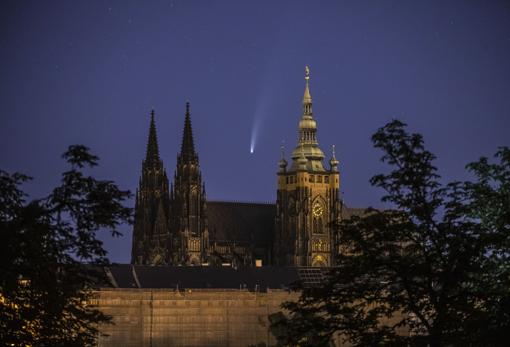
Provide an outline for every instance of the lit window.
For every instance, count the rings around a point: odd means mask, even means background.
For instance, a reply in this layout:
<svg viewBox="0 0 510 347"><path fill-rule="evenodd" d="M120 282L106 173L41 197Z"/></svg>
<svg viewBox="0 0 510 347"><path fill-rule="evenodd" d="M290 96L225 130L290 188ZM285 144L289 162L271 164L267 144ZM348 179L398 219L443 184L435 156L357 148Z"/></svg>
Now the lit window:
<svg viewBox="0 0 510 347"><path fill-rule="evenodd" d="M325 183L329 183L329 176L324 176L324 181Z"/></svg>
<svg viewBox="0 0 510 347"><path fill-rule="evenodd" d="M314 181L315 183L315 176L314 175L310 175L309 181L313 183Z"/></svg>
<svg viewBox="0 0 510 347"><path fill-rule="evenodd" d="M318 175L317 177L317 181L318 183L322 183L322 176Z"/></svg>

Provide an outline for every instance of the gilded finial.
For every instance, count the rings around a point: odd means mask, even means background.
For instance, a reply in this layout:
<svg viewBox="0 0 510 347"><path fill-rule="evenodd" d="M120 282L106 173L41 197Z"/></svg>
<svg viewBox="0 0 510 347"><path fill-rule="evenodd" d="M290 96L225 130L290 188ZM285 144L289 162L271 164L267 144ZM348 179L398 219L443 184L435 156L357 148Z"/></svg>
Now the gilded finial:
<svg viewBox="0 0 510 347"><path fill-rule="evenodd" d="M335 154L336 156L335 149L335 145L333 145L331 146L332 152L332 156L329 162L331 167L331 171L337 172L338 171L338 167L339 161L337 160Z"/></svg>
<svg viewBox="0 0 510 347"><path fill-rule="evenodd" d="M281 151L281 158L279 162L279 166L282 173L283 172L286 170L287 165L287 161L285 159L284 146L284 142L283 140L280 147Z"/></svg>
<svg viewBox="0 0 510 347"><path fill-rule="evenodd" d="M305 90L303 98L303 114L306 115L312 115L312 111L311 106L312 100L309 88L310 70L308 66L309 65L305 66L305 82L306 80L305 86Z"/></svg>

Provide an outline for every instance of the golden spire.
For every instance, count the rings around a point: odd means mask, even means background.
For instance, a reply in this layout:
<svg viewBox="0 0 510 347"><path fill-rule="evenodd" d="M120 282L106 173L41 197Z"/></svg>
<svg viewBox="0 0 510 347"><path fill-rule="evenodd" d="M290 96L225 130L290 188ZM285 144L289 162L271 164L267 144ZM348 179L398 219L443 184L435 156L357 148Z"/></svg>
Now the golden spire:
<svg viewBox="0 0 510 347"><path fill-rule="evenodd" d="M304 114L309 115L311 115L312 111L311 108L312 100L309 88L310 70L308 66L305 66L305 79L306 83L304 95L303 100L303 108Z"/></svg>

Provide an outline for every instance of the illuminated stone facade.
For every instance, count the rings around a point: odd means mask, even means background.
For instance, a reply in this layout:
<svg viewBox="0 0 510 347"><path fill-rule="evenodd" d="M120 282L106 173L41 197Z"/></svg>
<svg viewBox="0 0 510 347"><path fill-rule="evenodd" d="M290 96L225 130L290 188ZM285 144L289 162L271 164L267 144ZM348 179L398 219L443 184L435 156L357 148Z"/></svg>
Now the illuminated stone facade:
<svg viewBox="0 0 510 347"><path fill-rule="evenodd" d="M98 342L98 347L190 346L201 347L226 346L275 345L275 340L269 330L268 314L280 311L280 303L297 298L297 293L279 290L262 293L245 290L194 289L187 291L177 291L165 289L152 290L148 289L106 289L99 292L97 304L104 313L113 317L113 325L105 325L101 327L102 334Z"/></svg>
<svg viewBox="0 0 510 347"><path fill-rule="evenodd" d="M324 154L319 147L317 139L317 124L313 116L312 105L312 100L309 87L309 71L307 67L305 77L306 83L303 101L303 112L299 125L299 141L292 154L292 162L289 169L282 150L282 157L279 163L277 199L276 232L274 243L274 261L275 265L308 266L332 266L334 261L335 247L333 227L340 217L340 208L339 191L340 179L338 169L339 162L335 158L334 147L329 169L325 169L323 164Z"/></svg>
<svg viewBox="0 0 510 347"><path fill-rule="evenodd" d="M100 347L212 346L264 346L274 345L275 341L269 329L269 315L281 310L280 306L284 301L295 300L299 293L288 290L289 286L299 280L311 284L323 280L324 272L320 269L308 269L288 267L250 267L235 269L231 267L195 266L149 266L124 264L104 268L110 285L98 290L92 304L111 317L114 324L105 324L99 327L101 332L98 341Z"/></svg>

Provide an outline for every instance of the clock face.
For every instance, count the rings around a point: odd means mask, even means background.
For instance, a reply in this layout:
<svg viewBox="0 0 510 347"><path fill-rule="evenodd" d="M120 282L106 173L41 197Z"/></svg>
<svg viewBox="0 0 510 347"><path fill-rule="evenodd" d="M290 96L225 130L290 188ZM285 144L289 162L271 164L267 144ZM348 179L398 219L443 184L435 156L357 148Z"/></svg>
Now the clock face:
<svg viewBox="0 0 510 347"><path fill-rule="evenodd" d="M322 216L323 212L323 208L321 204L317 202L313 205L312 212L315 217L319 217Z"/></svg>

